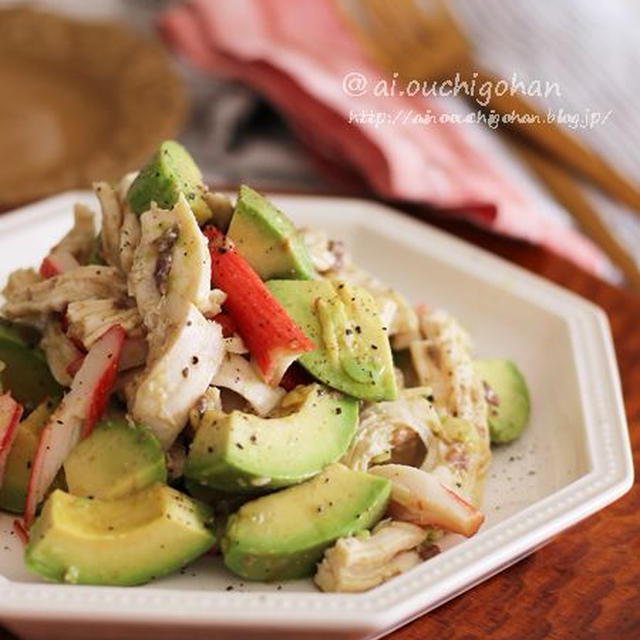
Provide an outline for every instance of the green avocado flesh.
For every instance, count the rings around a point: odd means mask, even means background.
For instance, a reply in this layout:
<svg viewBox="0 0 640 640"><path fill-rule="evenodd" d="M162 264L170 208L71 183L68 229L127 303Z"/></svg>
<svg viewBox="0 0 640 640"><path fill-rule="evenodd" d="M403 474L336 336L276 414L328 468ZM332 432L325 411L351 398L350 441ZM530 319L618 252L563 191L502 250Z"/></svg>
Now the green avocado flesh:
<svg viewBox="0 0 640 640"><path fill-rule="evenodd" d="M6 365L0 372L0 385L4 391L11 391L12 395L19 403L23 405L25 414L29 413L46 398L56 398L62 396L63 389L53 377L48 367L44 353L37 345L40 339L39 333L33 328L8 321L0 318L0 360Z"/></svg>
<svg viewBox="0 0 640 640"><path fill-rule="evenodd" d="M33 462L40 434L54 408L54 403L45 401L40 405L24 420L18 425L14 441L8 456L0 490L0 508L18 514L24 512L27 491Z"/></svg>
<svg viewBox="0 0 640 640"><path fill-rule="evenodd" d="M488 419L491 442L498 444L507 443L519 437L528 423L530 412L530 397L526 382L524 377L516 365L511 360L494 359L474 361L474 366L477 374L495 393L495 399L488 401L489 415Z"/></svg>
<svg viewBox="0 0 640 640"><path fill-rule="evenodd" d="M139 215L149 210L152 200L162 209L171 209L176 203L180 194L184 194L200 224L205 223L211 216L211 212L203 196L206 190L200 170L191 156L181 144L170 140L162 143L152 158L140 171L128 190L127 199L132 210Z"/></svg>
<svg viewBox="0 0 640 640"><path fill-rule="evenodd" d="M184 476L203 485L231 492L250 492L270 490L299 483L320 472L326 465L339 459L344 455L354 435L358 422L358 402L317 383L291 391L283 400L282 407L292 411L286 416L265 418L237 411L227 414L216 414L204 417L190 450Z"/></svg>
<svg viewBox="0 0 640 640"><path fill-rule="evenodd" d="M69 492L75 496L90 497L108 500L121 498L136 492L156 482L166 483L167 475L164 452L157 439L149 429L141 425L129 423L124 420L104 421L97 424L92 433L75 447L64 462L65 475Z"/></svg>
<svg viewBox="0 0 640 640"><path fill-rule="evenodd" d="M374 401L395 399L398 395L391 349L374 300L366 290L339 281L319 280L307 281L285 280L270 280L266 285L316 346L315 350L301 355L299 361L311 374L324 383L359 399Z"/></svg>
<svg viewBox="0 0 640 640"><path fill-rule="evenodd" d="M241 185L234 213L228 231L228 235L234 243L239 253L244 257L263 280L275 278L290 279L311 279L315 277L315 270L304 244L292 222L279 210L264 197L246 185Z"/></svg>
<svg viewBox="0 0 640 640"><path fill-rule="evenodd" d="M32 571L50 580L78 584L117 585L132 585L141 584L179 569L208 550L214 543L212 511L208 507L165 485L155 484L126 498L109 501L76 497L59 490L51 494L30 532L30 541L25 552L26 565Z"/></svg>
<svg viewBox="0 0 640 640"><path fill-rule="evenodd" d="M390 496L391 484L386 479L361 472L353 471L340 464L333 464L312 479L304 483L246 503L230 518L221 544L226 566L233 572L246 579L268 581L302 578L311 575L326 549L337 540L370 528L383 516Z"/></svg>

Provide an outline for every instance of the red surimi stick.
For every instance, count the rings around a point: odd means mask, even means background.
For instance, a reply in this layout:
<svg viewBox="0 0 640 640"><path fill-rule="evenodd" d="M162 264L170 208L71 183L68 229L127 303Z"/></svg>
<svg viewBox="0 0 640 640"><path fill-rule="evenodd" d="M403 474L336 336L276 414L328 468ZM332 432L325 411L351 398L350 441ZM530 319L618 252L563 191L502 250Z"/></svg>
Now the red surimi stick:
<svg viewBox="0 0 640 640"><path fill-rule="evenodd" d="M225 306L239 334L252 355L265 381L274 386L278 384L290 364L302 354L315 348L312 342L292 319L280 303L267 288L257 274L223 234L215 228L208 228L205 232L208 238L212 264L212 281L215 287L222 289L227 295Z"/></svg>

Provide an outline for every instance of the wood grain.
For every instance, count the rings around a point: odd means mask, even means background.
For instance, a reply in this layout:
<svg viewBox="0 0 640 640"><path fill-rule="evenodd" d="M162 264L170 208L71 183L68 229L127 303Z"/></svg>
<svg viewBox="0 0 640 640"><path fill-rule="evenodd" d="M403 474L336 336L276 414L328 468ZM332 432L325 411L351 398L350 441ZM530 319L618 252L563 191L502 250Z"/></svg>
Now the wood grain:
<svg viewBox="0 0 640 640"><path fill-rule="evenodd" d="M636 481L631 492L613 505L559 536L547 546L486 582L388 636L390 640L472 640L488 638L492 640L634 640L640 639L640 490ZM640 458L640 296L607 284L543 249L492 235L460 222L445 221L413 209L412 213L479 246L483 247L574 291L603 307L610 318L622 380L626 408L630 426L636 472ZM14 637L0 629L0 640L9 640Z"/></svg>

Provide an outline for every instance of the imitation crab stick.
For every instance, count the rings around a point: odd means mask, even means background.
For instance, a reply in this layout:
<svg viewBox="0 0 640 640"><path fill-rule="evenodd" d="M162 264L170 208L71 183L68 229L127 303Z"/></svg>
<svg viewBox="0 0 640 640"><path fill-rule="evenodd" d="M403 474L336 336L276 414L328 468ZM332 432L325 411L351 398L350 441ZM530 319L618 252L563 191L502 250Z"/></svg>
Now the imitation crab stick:
<svg viewBox="0 0 640 640"><path fill-rule="evenodd" d="M259 369L266 382L274 386L278 384L290 364L303 353L314 350L314 345L301 329L291 318L279 302L266 287L260 278L247 262L235 249L232 243L217 229L210 227L205 232L209 240L213 284L224 291L227 295L225 307L231 317L236 328L254 358Z"/></svg>
<svg viewBox="0 0 640 640"><path fill-rule="evenodd" d="M22 405L12 398L10 393L6 393L0 396L0 486L2 486L5 465L15 437L20 419L22 415L23 409Z"/></svg>
<svg viewBox="0 0 640 640"><path fill-rule="evenodd" d="M25 525L29 527L35 516L37 506L43 498L70 451L80 440L90 434L96 422L103 413L113 387L126 334L121 325L115 325L96 341L85 357L72 382L70 389L41 432L32 467L27 494L24 518Z"/></svg>

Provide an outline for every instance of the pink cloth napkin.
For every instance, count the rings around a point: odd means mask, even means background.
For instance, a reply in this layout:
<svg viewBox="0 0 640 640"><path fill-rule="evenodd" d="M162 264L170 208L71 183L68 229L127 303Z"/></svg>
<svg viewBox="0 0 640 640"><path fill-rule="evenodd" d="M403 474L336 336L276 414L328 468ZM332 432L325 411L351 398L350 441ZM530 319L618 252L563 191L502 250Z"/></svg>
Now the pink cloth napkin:
<svg viewBox="0 0 640 640"><path fill-rule="evenodd" d="M368 78L369 88L384 75L361 51L351 30L332 3L315 0L233 0L195 0L166 12L161 21L161 30L174 47L205 72L237 79L258 91L284 115L298 136L320 156L358 171L378 196L437 207L502 233L544 245L593 272L606 273L608 262L596 246L574 229L541 214L538 203L505 170L496 154L465 124L398 125L391 122L379 125L349 121L353 113L441 113L444 107L438 98L398 96L348 95L343 86L343 78L354 70Z"/></svg>

